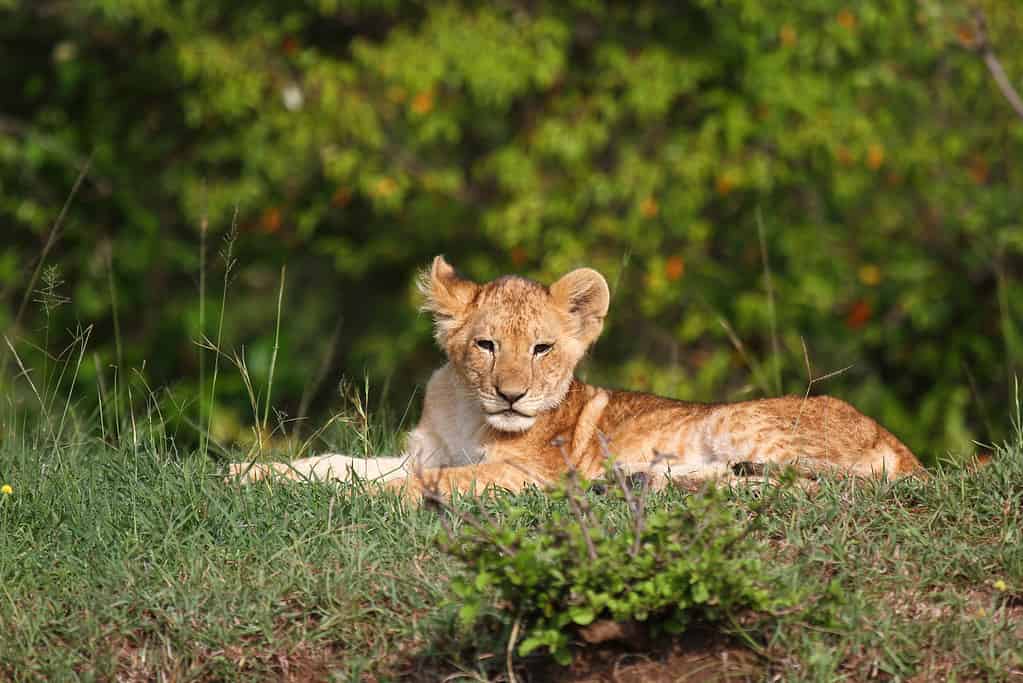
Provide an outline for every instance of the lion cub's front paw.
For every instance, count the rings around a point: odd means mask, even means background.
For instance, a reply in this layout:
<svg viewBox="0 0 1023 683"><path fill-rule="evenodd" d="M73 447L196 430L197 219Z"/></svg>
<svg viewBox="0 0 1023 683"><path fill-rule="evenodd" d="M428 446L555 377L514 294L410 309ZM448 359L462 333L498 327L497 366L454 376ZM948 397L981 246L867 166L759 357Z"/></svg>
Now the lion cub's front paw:
<svg viewBox="0 0 1023 683"><path fill-rule="evenodd" d="M225 477L225 483L250 483L262 480L279 473L277 468L273 464L265 463L233 463L228 466L227 474Z"/></svg>

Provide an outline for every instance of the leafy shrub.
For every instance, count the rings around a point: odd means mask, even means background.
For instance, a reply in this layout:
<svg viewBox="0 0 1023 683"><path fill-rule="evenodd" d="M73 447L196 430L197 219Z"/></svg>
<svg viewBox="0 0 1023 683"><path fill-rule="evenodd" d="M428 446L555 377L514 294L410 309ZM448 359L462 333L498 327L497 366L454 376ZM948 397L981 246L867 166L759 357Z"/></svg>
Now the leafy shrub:
<svg viewBox="0 0 1023 683"><path fill-rule="evenodd" d="M0 0L0 155L0 329L41 345L42 314L28 315L11 331L42 246L56 236L46 261L61 264L72 303L55 313L53 330L95 322L78 398L90 401L116 364L125 378L144 363L151 386L177 385L182 396L210 395L193 342L209 333L218 287L197 298L204 240L209 283L222 279L216 248L238 208L239 264L223 341L228 350L245 347L254 382L265 385L273 354L273 301L281 260L290 266L274 405L298 415L311 377L369 376L376 387L394 378L389 403L399 410L437 362L426 318L414 316L414 271L440 251L477 279L514 271L547 280L579 264L599 268L616 285L609 323L591 363L591 379L696 401L803 391L806 382L801 337L820 372L856 364L825 386L880 420L926 458L1005 438L998 408L1023 364L1023 193L1019 193L1023 127L988 73L973 8L988 16L986 36L1012 84L1023 78L1023 3L1000 0L724 0L534 3L312 1ZM215 415L217 431L230 432L248 411L245 384L228 372L217 389L232 409ZM86 161L90 169L58 232L50 229ZM310 389L310 416L327 411L333 380ZM776 306L768 302L762 253L768 254ZM730 343L722 318L744 344L749 362ZM322 361L340 319L335 351Z"/></svg>
<svg viewBox="0 0 1023 683"><path fill-rule="evenodd" d="M568 505L533 527L515 528L489 517L482 519L460 512L464 524L450 533L445 548L467 565L468 575L454 582L454 591L463 603L460 614L465 624L472 624L488 606L495 605L504 617L520 621L525 636L517 650L521 656L544 647L562 665L570 660L569 645L573 631L605 617L620 622L646 622L654 632L681 633L694 618L715 621L744 608L764 609L783 600L773 598L763 584L760 543L749 533L752 522L739 520L723 489L710 484L698 495L688 496L677 505L646 510L646 490L634 497L623 480L615 491L628 512L621 516L621 505L589 505L590 496L571 479L551 495Z"/></svg>

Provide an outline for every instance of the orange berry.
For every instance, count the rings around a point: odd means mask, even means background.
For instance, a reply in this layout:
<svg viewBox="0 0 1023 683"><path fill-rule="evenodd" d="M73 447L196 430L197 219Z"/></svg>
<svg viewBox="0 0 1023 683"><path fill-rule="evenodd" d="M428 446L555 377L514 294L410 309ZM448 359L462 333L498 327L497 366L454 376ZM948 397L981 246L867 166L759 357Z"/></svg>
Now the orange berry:
<svg viewBox="0 0 1023 683"><path fill-rule="evenodd" d="M434 107L434 97L432 92L428 90L417 93L413 99L411 104L411 108L413 112L419 115L424 115L432 111Z"/></svg>
<svg viewBox="0 0 1023 683"><path fill-rule="evenodd" d="M879 169L884 162L885 158L885 151L882 145L874 143L868 146L866 162L869 168L875 171Z"/></svg>
<svg viewBox="0 0 1023 683"><path fill-rule="evenodd" d="M659 212L659 206L656 200L652 196L648 196L640 203L640 213L646 218L653 218L657 216Z"/></svg>
<svg viewBox="0 0 1023 683"><path fill-rule="evenodd" d="M668 258L665 263L665 275L668 280L672 282L679 280L684 275L685 269L685 263L683 258L677 254Z"/></svg>
<svg viewBox="0 0 1023 683"><path fill-rule="evenodd" d="M853 305L846 317L845 323L848 328L853 329L858 329L863 327L870 319L872 315L872 310L870 304L862 300L858 300Z"/></svg>
<svg viewBox="0 0 1023 683"><path fill-rule="evenodd" d="M976 43L976 35L972 27L967 24L963 23L957 26L956 31L956 35L960 45L966 48L973 48Z"/></svg>
<svg viewBox="0 0 1023 683"><path fill-rule="evenodd" d="M282 223L282 215L280 209L276 207L271 207L264 211L261 218L261 225L264 232L274 234L280 230Z"/></svg>
<svg viewBox="0 0 1023 683"><path fill-rule="evenodd" d="M722 196L728 195L734 188L736 184L735 180L728 172L717 176L715 183L715 188L718 194Z"/></svg>

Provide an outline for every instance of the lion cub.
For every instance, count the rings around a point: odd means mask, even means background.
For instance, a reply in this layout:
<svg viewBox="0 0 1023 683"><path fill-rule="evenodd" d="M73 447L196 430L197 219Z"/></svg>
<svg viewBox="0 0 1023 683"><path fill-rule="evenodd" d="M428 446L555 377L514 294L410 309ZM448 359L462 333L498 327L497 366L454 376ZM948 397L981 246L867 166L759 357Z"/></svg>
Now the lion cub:
<svg viewBox="0 0 1023 683"><path fill-rule="evenodd" d="M426 309L434 315L436 339L449 360L429 379L420 424L410 433L402 456L361 459L335 454L270 465L242 463L231 465L231 474L250 481L273 475L296 479L346 479L352 474L381 481L417 500L426 486L443 492L481 490L491 485L515 491L531 484L549 485L572 467L588 478L602 475L606 453L613 453L617 465L632 471L658 471L673 477L706 478L730 475L733 463L793 464L813 471L834 470L857 475L900 476L922 469L914 454L886 429L845 402L828 396L775 398L727 404L701 404L591 386L576 379L572 371L601 332L609 304L609 288L601 273L585 268L572 271L548 287L523 277L506 276L482 285L463 278L439 255L420 279Z"/></svg>

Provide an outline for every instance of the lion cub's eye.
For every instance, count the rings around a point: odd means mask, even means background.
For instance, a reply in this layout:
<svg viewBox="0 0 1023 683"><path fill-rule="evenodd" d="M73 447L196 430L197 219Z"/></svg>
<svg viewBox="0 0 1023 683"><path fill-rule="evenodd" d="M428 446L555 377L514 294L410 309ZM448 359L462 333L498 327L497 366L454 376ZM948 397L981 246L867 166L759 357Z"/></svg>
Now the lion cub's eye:
<svg viewBox="0 0 1023 683"><path fill-rule="evenodd" d="M491 340L484 339L480 339L475 342L477 347L488 352L493 353L495 349L495 343Z"/></svg>
<svg viewBox="0 0 1023 683"><path fill-rule="evenodd" d="M553 348L553 344L545 343L534 345L533 350L533 354L539 356L547 353Z"/></svg>

